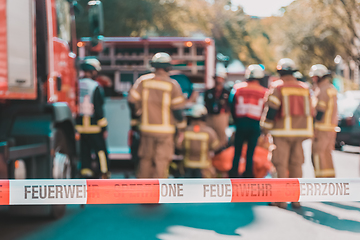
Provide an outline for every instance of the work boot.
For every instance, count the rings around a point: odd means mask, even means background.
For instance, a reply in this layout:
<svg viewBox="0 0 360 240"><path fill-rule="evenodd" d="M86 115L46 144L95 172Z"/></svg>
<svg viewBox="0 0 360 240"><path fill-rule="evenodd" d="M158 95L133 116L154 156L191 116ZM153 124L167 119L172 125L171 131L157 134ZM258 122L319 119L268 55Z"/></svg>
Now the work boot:
<svg viewBox="0 0 360 240"><path fill-rule="evenodd" d="M292 202L291 204L292 208L297 209L301 208L301 204L298 202Z"/></svg>
<svg viewBox="0 0 360 240"><path fill-rule="evenodd" d="M271 206L275 206L283 209L287 209L287 203L285 202L272 202L267 205Z"/></svg>
<svg viewBox="0 0 360 240"><path fill-rule="evenodd" d="M110 179L111 175L111 173L109 172L105 172L107 173L103 173L102 172L101 179Z"/></svg>

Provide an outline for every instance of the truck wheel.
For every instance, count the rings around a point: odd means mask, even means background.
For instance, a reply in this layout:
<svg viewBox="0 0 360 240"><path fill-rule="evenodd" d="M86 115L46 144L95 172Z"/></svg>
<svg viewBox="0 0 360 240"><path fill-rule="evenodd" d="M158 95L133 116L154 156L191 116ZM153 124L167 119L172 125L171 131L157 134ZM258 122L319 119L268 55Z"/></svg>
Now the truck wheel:
<svg viewBox="0 0 360 240"><path fill-rule="evenodd" d="M55 154L54 152L53 162L52 177L55 179L71 179L71 174L72 158L69 146L68 145L65 133L62 129L56 129L54 139L54 148ZM66 209L66 205L52 205L51 208L50 217L54 219L58 219L62 217L65 213Z"/></svg>

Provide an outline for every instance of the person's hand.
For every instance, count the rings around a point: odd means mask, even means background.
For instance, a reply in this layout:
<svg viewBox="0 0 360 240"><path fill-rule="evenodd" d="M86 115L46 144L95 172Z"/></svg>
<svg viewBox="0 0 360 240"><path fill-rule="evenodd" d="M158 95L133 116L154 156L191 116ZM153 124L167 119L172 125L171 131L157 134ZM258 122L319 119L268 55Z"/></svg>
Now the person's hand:
<svg viewBox="0 0 360 240"><path fill-rule="evenodd" d="M108 135L108 131L104 131L103 134L103 138L106 139L107 139Z"/></svg>

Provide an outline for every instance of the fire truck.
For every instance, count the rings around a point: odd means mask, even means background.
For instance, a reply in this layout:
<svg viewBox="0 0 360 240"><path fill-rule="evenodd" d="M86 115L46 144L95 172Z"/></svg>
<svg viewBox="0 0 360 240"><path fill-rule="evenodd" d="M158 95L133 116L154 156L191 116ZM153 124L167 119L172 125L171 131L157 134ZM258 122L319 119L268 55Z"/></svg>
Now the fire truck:
<svg viewBox="0 0 360 240"><path fill-rule="evenodd" d="M145 38L135 37L105 37L102 42L103 44L103 51L99 52L92 52L91 39L85 37L78 43L80 59L91 56L97 57L100 61L102 65L102 73L108 76L112 81L111 86L105 87L106 100L105 105L105 114L108 121L110 132L107 140L109 155L109 159L118 160L127 160L131 159L131 146L137 145L128 143L128 135L130 128L130 114L126 99L127 93L137 78L142 75L150 72L151 68L149 62L155 53L160 52L167 52L172 58L173 69L170 73L172 78L176 79L179 82L185 96L189 98L194 90L200 92L206 89L213 87L214 83L215 65L216 59L214 39L204 37L149 37Z"/></svg>
<svg viewBox="0 0 360 240"><path fill-rule="evenodd" d="M76 171L77 161L77 146L75 136L74 119L78 109L78 99L77 83L78 75L76 65L77 42L75 24L76 1L68 0L0 0L0 142L1 149L0 156L0 166L1 178L18 179L61 179L73 177ZM11 206L10 212L23 214L42 213L57 217L63 216L66 205L53 205L51 206ZM89 19L94 43L102 29L102 8L101 1L89 1Z"/></svg>

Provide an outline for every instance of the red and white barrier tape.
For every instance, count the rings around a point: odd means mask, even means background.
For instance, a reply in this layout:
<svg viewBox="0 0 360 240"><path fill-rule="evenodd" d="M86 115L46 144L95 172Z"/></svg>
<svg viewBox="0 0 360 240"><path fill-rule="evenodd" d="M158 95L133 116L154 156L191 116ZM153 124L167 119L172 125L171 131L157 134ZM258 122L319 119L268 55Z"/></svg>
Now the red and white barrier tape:
<svg viewBox="0 0 360 240"><path fill-rule="evenodd" d="M332 201L360 201L360 179L317 178L319 179L123 179L95 180L78 179L60 180L0 180L0 205L30 205L53 204L119 204L136 203L194 203L217 202L277 202Z"/></svg>

